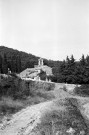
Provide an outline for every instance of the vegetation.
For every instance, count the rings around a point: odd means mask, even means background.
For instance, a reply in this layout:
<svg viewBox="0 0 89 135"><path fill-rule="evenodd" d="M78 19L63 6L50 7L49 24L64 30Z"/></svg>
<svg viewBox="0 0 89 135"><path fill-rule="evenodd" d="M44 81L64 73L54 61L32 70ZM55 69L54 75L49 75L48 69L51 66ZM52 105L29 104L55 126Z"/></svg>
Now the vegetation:
<svg viewBox="0 0 89 135"><path fill-rule="evenodd" d="M63 83L84 84L88 84L89 82L89 56L84 57L84 55L83 54L79 61L76 61L73 55L72 54L70 58L67 56L66 60L60 61L55 61L44 59L44 65L48 65L48 66L52 67L54 76L51 76L51 80L54 82ZM0 73L7 74L8 72L8 68L10 69L12 73L19 73L25 69L28 68L33 68L35 64L36 66L38 63L38 57L35 56L31 54L27 54L27 53L16 50L2 46L0 46ZM44 78L44 76L41 77Z"/></svg>
<svg viewBox="0 0 89 135"><path fill-rule="evenodd" d="M35 56L31 54L30 54L20 51L9 48L2 46L0 46L0 72L3 73L7 73L8 69L8 67L11 71L12 72L19 73L25 69L28 68L33 68L35 67L33 66L38 64L38 58L40 58ZM47 65L51 67L58 67L59 64L60 66L60 61L55 61L44 59L44 65Z"/></svg>
<svg viewBox="0 0 89 135"><path fill-rule="evenodd" d="M39 91L49 91L54 89L55 85L54 83L41 82L37 81L27 80L29 81L22 80L17 76L13 75L15 76L11 75L13 76L9 75L11 76L5 76L1 75L0 78L1 78L0 83L0 97L4 96L8 97L9 96L13 98L14 99L25 99L29 96L33 96L34 95Z"/></svg>
<svg viewBox="0 0 89 135"><path fill-rule="evenodd" d="M0 117L3 113L3 115L11 114L16 112L21 109L30 105L36 104L42 102L46 101L50 99L54 98L54 95L52 91L55 87L55 83L51 83L35 81L30 80L28 81L21 80L16 74L8 75L2 75L4 74L0 75L0 105Z"/></svg>
<svg viewBox="0 0 89 135"><path fill-rule="evenodd" d="M81 61L77 61L75 60L73 54L70 59L67 55L67 57L66 60L62 61L60 65L60 66L56 72L56 74L54 73L56 76L55 75L54 81L62 83L78 84L89 84L89 56L87 55L86 59L83 54L80 60ZM55 73L55 69L54 67L54 71Z"/></svg>
<svg viewBox="0 0 89 135"><path fill-rule="evenodd" d="M84 96L82 97L86 96L84 97L89 96L89 84L84 84L79 87L76 86L74 90L74 93L80 96Z"/></svg>
<svg viewBox="0 0 89 135"><path fill-rule="evenodd" d="M58 117L55 112L51 116L51 112L49 115L50 118L56 117L60 119L60 124L62 121L62 127L60 126L63 131L61 130L59 131L64 133L64 131L65 127L63 127L63 123L68 128L73 126L74 127L77 133L77 128L79 129L78 132L83 128L86 130L87 128L85 124L83 127L82 121L82 117L79 117L80 113L77 109L75 105L72 105L72 101L74 103L75 100L71 98L72 99L66 99L67 95L68 97L69 95L66 91L68 90L65 86L61 89L57 91L54 93L55 86L56 86L55 83L51 83L35 81L29 80L31 81L25 81L18 77L17 74L27 68L33 68L38 62L38 57L35 56L31 54L29 54L1 46L0 49L0 99L0 124L2 121L2 117L16 112L23 108L27 107L27 106L35 104L49 100L55 99L56 97L61 100L57 103L58 105L57 109L61 103L62 107L66 106L67 110L68 110L66 114L64 111L64 115L62 112ZM86 84L79 87L76 87L74 91L77 94L85 96L89 95L89 84L88 86L89 80L89 55L85 58L83 54L80 60L81 61L76 61L73 55L70 58L67 56L66 60L62 61L56 61L48 60L44 59L44 64L49 66L53 68L53 72L54 76L51 76L52 81L55 82L63 83ZM44 73L40 74L41 79L44 79L46 73L42 74ZM65 101L60 99L62 96L65 97ZM12 71L9 75L8 68ZM67 121L66 117L68 114L69 119ZM61 114L63 114L62 118ZM81 128L80 130L80 126L81 124ZM77 119L74 118L76 117Z"/></svg>

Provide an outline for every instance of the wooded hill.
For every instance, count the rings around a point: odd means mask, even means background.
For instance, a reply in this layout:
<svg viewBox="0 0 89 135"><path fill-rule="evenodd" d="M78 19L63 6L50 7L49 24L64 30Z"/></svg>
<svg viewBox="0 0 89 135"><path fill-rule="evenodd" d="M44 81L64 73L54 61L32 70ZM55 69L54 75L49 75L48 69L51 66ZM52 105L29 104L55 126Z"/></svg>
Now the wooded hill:
<svg viewBox="0 0 89 135"><path fill-rule="evenodd" d="M20 73L22 71L27 68L33 68L35 67L33 66L38 64L38 59L40 58L31 54L26 53L21 51L15 50L14 49L3 46L0 46L0 72L3 73L7 73L7 69L10 68L11 71L16 73ZM60 61L56 61L44 59L44 65L47 65L51 67L57 67L55 68L59 67L60 63L61 63Z"/></svg>
<svg viewBox="0 0 89 135"><path fill-rule="evenodd" d="M56 61L44 59L44 65L46 65L50 67L52 67L54 76L52 77L52 81L55 82L62 83L66 83L83 84L89 84L89 56L84 57L84 55L83 54L79 61L76 61L73 55L72 54L70 58L67 56L66 60L60 61ZM20 51L9 48L2 46L0 46L0 72L2 73L6 73L7 75L8 69L9 67L12 73L19 73L25 69L28 68L33 68L35 64L36 66L38 63L38 59L39 57Z"/></svg>

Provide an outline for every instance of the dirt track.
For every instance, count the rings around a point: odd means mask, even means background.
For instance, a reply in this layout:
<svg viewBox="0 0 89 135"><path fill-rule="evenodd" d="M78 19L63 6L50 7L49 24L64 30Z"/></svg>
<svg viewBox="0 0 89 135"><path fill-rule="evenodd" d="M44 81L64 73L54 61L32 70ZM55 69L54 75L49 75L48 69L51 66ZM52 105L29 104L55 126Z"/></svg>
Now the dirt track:
<svg viewBox="0 0 89 135"><path fill-rule="evenodd" d="M74 134L71 135L89 135L89 130L88 132L89 125L88 127L89 120L88 122L89 116L89 99L86 99L72 96L65 92L61 90L58 96L58 89L60 88L57 88L56 93L56 99L42 103L37 104L22 110L14 115L13 114L13 118L11 120L1 127L0 131L0 135L69 135L68 131L71 129L74 131Z"/></svg>
<svg viewBox="0 0 89 135"><path fill-rule="evenodd" d="M60 101L56 100L43 103L38 104L31 107L26 107L28 108L24 109L18 113L13 116L12 120L8 122L5 126L2 127L0 131L0 135L44 135L42 134L49 135L56 135L57 132L61 133L59 135L63 133L63 135L68 135L67 132L67 131L71 126L75 131L76 135L77 135L81 132L80 131L84 130L85 134L86 135L87 135L87 128L88 128L81 114L77 108L75 106L71 105L71 101L70 100L66 100L62 99Z"/></svg>

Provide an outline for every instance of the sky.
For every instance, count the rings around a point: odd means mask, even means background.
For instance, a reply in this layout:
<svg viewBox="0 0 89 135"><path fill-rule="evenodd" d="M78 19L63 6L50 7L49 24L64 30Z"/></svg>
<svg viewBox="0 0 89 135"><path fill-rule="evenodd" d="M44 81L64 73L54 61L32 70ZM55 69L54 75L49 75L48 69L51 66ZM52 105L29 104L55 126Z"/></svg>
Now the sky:
<svg viewBox="0 0 89 135"><path fill-rule="evenodd" d="M45 58L55 60L61 60L66 59L67 54L69 57L73 54L76 60L80 59L83 53L86 57L87 53L89 56L89 0L0 0L0 45L2 45L22 51L24 51L31 54Z"/></svg>

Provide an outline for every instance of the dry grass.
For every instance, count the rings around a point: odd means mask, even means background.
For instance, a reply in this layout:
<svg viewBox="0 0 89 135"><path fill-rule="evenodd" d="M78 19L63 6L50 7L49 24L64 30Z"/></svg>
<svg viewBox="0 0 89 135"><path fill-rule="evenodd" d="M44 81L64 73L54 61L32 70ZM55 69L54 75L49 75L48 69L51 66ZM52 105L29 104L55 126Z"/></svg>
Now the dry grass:
<svg viewBox="0 0 89 135"><path fill-rule="evenodd" d="M10 120L12 116L12 114L16 113L17 112L23 108L24 107L25 107L23 103L24 102L22 102L18 100L14 101L16 100L14 100L10 97L2 97L0 101L0 122L1 124L3 120L4 122Z"/></svg>
<svg viewBox="0 0 89 135"><path fill-rule="evenodd" d="M21 101L17 100L16 101L14 100L10 97L2 97L0 101L0 112L7 113L13 113L19 110L23 107L23 103Z"/></svg>
<svg viewBox="0 0 89 135"><path fill-rule="evenodd" d="M22 98L15 99L10 96L2 96L0 99L0 119L1 121L4 116L8 117L12 114L16 113L17 112L23 108L27 108L25 107L36 104L47 101L48 100L50 100L54 98L54 94L53 91L50 91L51 88L54 88L54 84L51 84L51 85L47 83L47 86L46 83L42 82L35 82L31 81L33 82L30 81L30 87L29 92L31 93L26 96L25 96L24 100L23 98L21 99ZM23 96L24 98L24 95Z"/></svg>

